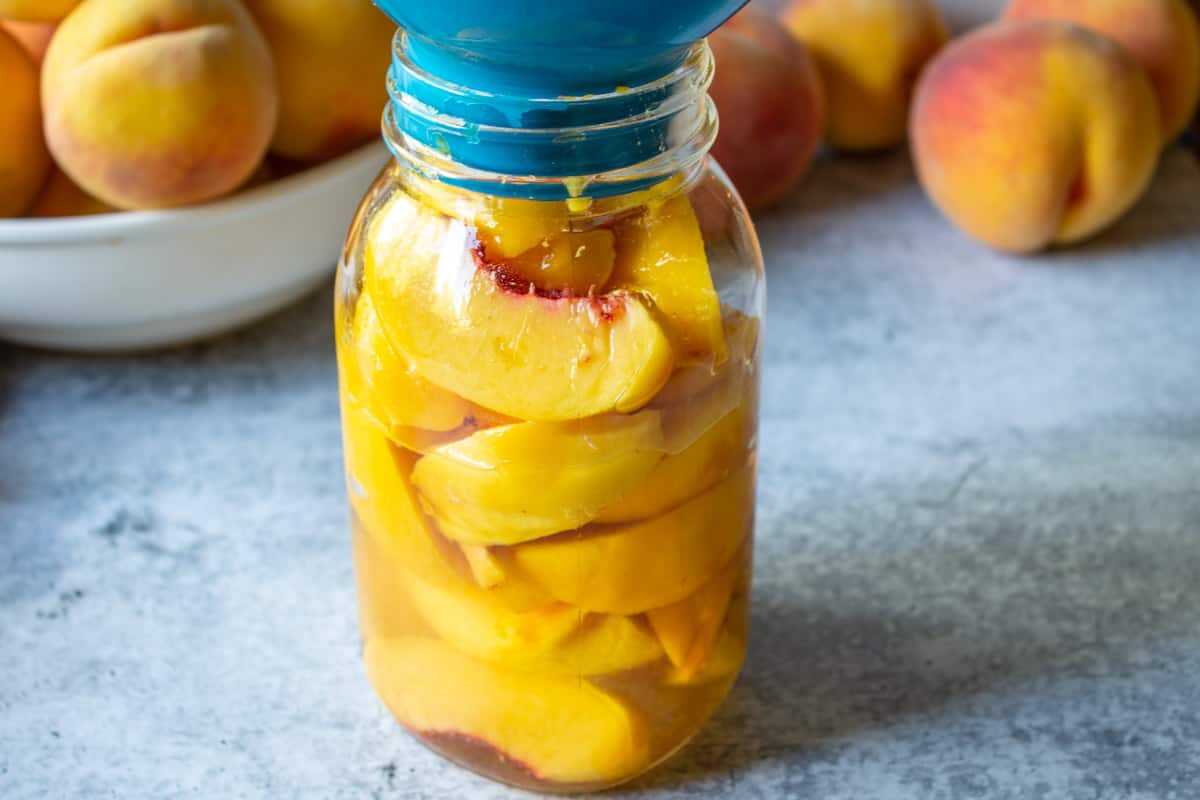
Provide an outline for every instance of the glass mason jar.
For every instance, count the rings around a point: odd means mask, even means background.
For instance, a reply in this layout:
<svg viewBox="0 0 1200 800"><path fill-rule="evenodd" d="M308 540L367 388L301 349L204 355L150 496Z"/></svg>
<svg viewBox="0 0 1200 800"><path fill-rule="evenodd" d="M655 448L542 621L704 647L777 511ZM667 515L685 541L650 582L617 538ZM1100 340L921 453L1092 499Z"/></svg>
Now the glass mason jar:
<svg viewBox="0 0 1200 800"><path fill-rule="evenodd" d="M701 43L675 73L653 84L620 91L621 97L666 90L670 147L633 167L586 176L513 176L467 167L411 136L394 103L385 115L384 134L395 155L365 198L349 236L336 288L336 328L346 465L362 637L369 680L399 723L433 750L490 778L532 790L592 791L629 780L680 748L721 703L740 669L746 647L754 508L760 339L764 289L761 257L750 220L729 181L707 155L717 129L707 92L713 62ZM604 147L614 124L485 133L521 146ZM581 106L605 100L585 97L566 101ZM404 34L397 37L398 62L404 62ZM393 74L393 99L406 99Z"/></svg>

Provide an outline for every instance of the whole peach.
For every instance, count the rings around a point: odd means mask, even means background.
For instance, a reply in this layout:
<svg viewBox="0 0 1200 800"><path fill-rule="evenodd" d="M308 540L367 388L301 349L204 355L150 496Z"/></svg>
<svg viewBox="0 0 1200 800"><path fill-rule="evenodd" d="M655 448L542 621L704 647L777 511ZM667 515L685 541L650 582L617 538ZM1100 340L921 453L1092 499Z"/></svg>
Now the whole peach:
<svg viewBox="0 0 1200 800"><path fill-rule="evenodd" d="M948 40L947 28L931 0L792 0L784 12L785 25L812 53L824 86L826 104L825 138L834 148L851 151L875 150L896 145L904 139L913 87L923 66Z"/></svg>
<svg viewBox="0 0 1200 800"><path fill-rule="evenodd" d="M720 134L712 151L750 208L762 207L776 201L799 181L809 168L819 139L824 113L823 95L813 62L802 45L795 41L772 15L747 7L709 37L718 69L710 92L720 113Z"/></svg>
<svg viewBox="0 0 1200 800"><path fill-rule="evenodd" d="M4 30L0 29L0 101L0 217L17 216L25 212L38 193L50 168L50 158L42 137L37 68L23 47Z"/></svg>
<svg viewBox="0 0 1200 800"><path fill-rule="evenodd" d="M35 63L40 67L56 27L54 23L44 23L26 22L11 20L1 20L0 28L4 29L24 47Z"/></svg>
<svg viewBox="0 0 1200 800"><path fill-rule="evenodd" d="M277 100L271 56L251 17L237 0L85 0L57 29L43 66L42 83L47 140L58 164L87 192L112 205L128 209L167 207L203 202L234 190L253 173L268 147L276 119Z"/></svg>
<svg viewBox="0 0 1200 800"><path fill-rule="evenodd" d="M48 23L56 23L63 20L82 0L0 0L0 19Z"/></svg>
<svg viewBox="0 0 1200 800"><path fill-rule="evenodd" d="M391 59L391 41L396 29L395 23L366 0L245 0L245 5L253 15L270 46L276 62L280 103L280 117L271 150L281 156L303 161L325 160L379 135L381 116L387 101L386 81Z"/></svg>
<svg viewBox="0 0 1200 800"><path fill-rule="evenodd" d="M61 169L55 168L28 213L29 217L50 218L80 216L116 212L116 209L88 194L71 180Z"/></svg>
<svg viewBox="0 0 1200 800"><path fill-rule="evenodd" d="M1005 11L1005 17L1012 19L1057 19L1073 22L1107 36L1122 45L1146 70L1157 91L1161 106L1164 139L1170 140L1182 133L1195 113L1200 96L1200 24L1186 0L1013 0Z"/></svg>
<svg viewBox="0 0 1200 800"><path fill-rule="evenodd" d="M1054 243L1070 243L1096 233L1127 211L1142 194L1153 173L1161 139L1157 101L1145 72L1121 47L1105 37L1071 24L1047 21L999 22L965 37L944 51L927 69L917 89L911 124L912 147L922 184L941 210L967 233L1000 250L1031 253Z"/></svg>

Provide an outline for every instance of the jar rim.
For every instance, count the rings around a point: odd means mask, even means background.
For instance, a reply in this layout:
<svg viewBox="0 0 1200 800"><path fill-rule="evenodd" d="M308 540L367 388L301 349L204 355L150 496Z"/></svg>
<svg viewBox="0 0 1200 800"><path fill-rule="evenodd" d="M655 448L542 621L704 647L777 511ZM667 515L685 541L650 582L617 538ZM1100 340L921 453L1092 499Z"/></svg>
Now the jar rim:
<svg viewBox="0 0 1200 800"><path fill-rule="evenodd" d="M676 174L697 174L717 135L716 108L707 94L715 70L712 52L705 40L692 45L685 59L669 73L644 84L581 97L528 97L479 91L432 74L413 61L409 52L410 33L400 30L394 40L394 62L387 81L391 101L383 114L383 136L394 156L432 177L484 192L545 199L577 197L584 186L592 196L608 196L647 187ZM582 124L553 124L562 119Z"/></svg>

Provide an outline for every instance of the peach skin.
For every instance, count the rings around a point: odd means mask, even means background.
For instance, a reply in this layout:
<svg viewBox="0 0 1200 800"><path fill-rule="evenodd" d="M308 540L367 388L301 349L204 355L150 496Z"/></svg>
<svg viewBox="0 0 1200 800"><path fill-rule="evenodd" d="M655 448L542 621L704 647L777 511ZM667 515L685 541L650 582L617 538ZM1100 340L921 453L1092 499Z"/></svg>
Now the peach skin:
<svg viewBox="0 0 1200 800"><path fill-rule="evenodd" d="M435 741L471 740L495 749L503 761L540 780L562 783L608 782L638 771L650 760L649 731L642 715L621 699L580 678L533 675L508 672L468 657L435 640L416 636L367 641L364 651L368 677L394 715L411 731Z"/></svg>
<svg viewBox="0 0 1200 800"><path fill-rule="evenodd" d="M44 60L44 56L57 25L50 23L27 22L12 20L0 20L0 29L4 29L24 47L39 68Z"/></svg>
<svg viewBox="0 0 1200 800"><path fill-rule="evenodd" d="M66 17L74 8L80 4L81 0L0 0L0 19L42 23L57 23Z"/></svg>
<svg viewBox="0 0 1200 800"><path fill-rule="evenodd" d="M1161 106L1164 140L1171 140L1181 134L1195 114L1200 95L1200 22L1185 0L1019 0L1013 0L1004 12L1007 19L1055 19L1072 22L1107 36L1123 46L1146 70L1157 92Z"/></svg>
<svg viewBox="0 0 1200 800"><path fill-rule="evenodd" d="M277 67L280 115L272 146L273 153L297 160L312 161L327 159L379 135L381 116L387 101L386 78L391 61L391 40L397 26L367 0L243 0L270 45Z"/></svg>
<svg viewBox="0 0 1200 800"><path fill-rule="evenodd" d="M918 89L911 122L911 140L918 173L927 192L946 215L968 234L999 250L1028 254L1053 244L1070 244L1096 233L1126 212L1142 194L1154 172L1161 139L1157 100L1143 69L1113 41L1072 24L1047 21L1000 22L967 36L945 51L926 71Z"/></svg>
<svg viewBox="0 0 1200 800"><path fill-rule="evenodd" d="M759 208L775 203L806 174L816 149L824 121L824 97L813 59L773 16L749 5L709 37L717 67L710 93L720 113L721 131L712 153L731 178L748 207Z"/></svg>
<svg viewBox="0 0 1200 800"><path fill-rule="evenodd" d="M62 170L55 167L45 185L27 214L31 217L48 218L80 216L116 212L116 209L88 194L72 181Z"/></svg>
<svg viewBox="0 0 1200 800"><path fill-rule="evenodd" d="M0 80L4 84L0 96L0 217L19 216L27 210L41 189L52 165L42 136L37 67L21 44L4 30L0 28Z"/></svg>
<svg viewBox="0 0 1200 800"><path fill-rule="evenodd" d="M784 12L784 23L814 57L824 88L826 103L825 140L834 148L847 151L870 151L894 146L904 140L911 95L920 71L948 40L947 29L931 0L857 0L851 3L840 0L792 0Z"/></svg>
<svg viewBox="0 0 1200 800"><path fill-rule="evenodd" d="M366 245L364 284L383 323L384 334L422 379L498 413L529 420L558 421L577 419L614 410L624 413L637 410L655 396L673 370L674 350L650 307L632 291L612 291L599 298L539 296L497 265L471 255L467 275L452 276L461 264L438 255L451 249L471 253L467 228L451 222L405 193L397 193L375 220ZM452 299L441 287L444 281L466 279L461 296ZM523 336L533 319L538 320L538 336Z"/></svg>
<svg viewBox="0 0 1200 800"><path fill-rule="evenodd" d="M57 162L85 191L117 207L129 209L168 207L202 202L230 192L251 177L265 153L275 125L277 102L271 56L249 15L236 0L86 0L60 26L51 43L42 72L46 135Z"/></svg>

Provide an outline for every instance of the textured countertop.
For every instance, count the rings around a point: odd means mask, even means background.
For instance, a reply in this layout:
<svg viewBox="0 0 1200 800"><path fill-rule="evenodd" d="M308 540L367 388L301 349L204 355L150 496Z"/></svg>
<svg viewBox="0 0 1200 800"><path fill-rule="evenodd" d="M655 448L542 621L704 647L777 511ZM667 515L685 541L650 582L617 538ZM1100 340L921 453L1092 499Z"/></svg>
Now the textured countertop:
<svg viewBox="0 0 1200 800"><path fill-rule="evenodd" d="M770 279L753 638L746 670L727 704L687 751L616 797L854 800L1193 800L1200 792L1200 168L1188 153L1169 151L1150 197L1115 229L1087 246L1033 261L997 257L959 236L930 210L902 155L823 162L791 201L759 219ZM328 289L254 328L210 343L149 357L75 358L0 346L0 796L7 800L54 798L501 798L515 795L441 761L404 737L370 692L360 665L342 478Z"/></svg>

